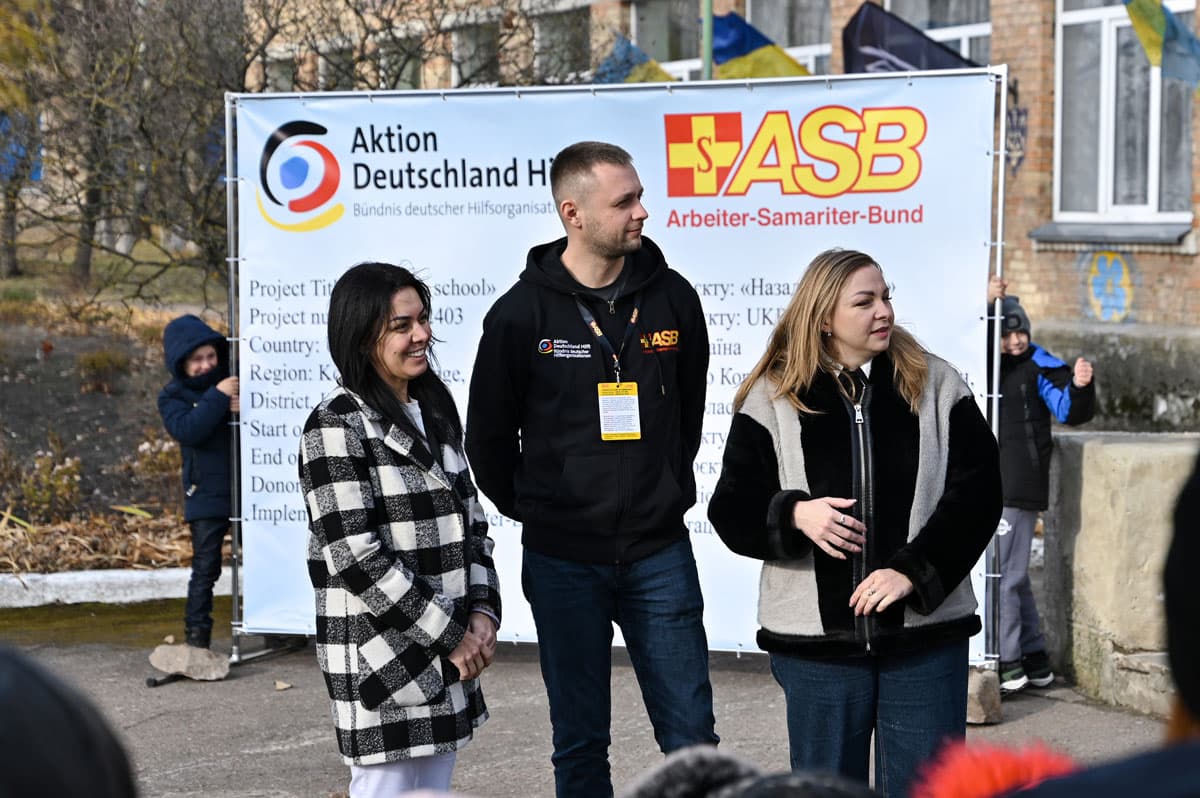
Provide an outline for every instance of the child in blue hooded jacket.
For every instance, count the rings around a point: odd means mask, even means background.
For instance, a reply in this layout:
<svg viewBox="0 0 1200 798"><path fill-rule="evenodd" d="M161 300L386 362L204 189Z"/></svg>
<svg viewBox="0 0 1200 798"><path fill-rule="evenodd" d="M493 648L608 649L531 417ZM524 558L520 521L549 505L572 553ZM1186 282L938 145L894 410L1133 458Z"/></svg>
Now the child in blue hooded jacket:
<svg viewBox="0 0 1200 798"><path fill-rule="evenodd" d="M1050 459L1052 452L1052 420L1072 426L1088 422L1095 414L1096 400L1093 363L1079 356L1071 366L1031 341L1031 321L1016 296L1007 294L1007 282L994 276L988 287L988 302L1002 299L1000 363L999 441L1003 496L1003 512L996 538L1000 568L999 599L999 625L1000 685L1002 693L1011 693L1030 685L1047 688L1054 680L1028 572L1032 541L1039 514L1048 508Z"/></svg>
<svg viewBox="0 0 1200 798"><path fill-rule="evenodd" d="M231 522L231 413L239 412L239 379L229 374L228 345L224 336L190 313L170 321L164 331L165 364L173 379L161 390L157 404L167 432L181 444L185 519L190 527L193 550L192 569L185 608L186 644L207 649L211 640L213 589L221 570L222 544Z"/></svg>

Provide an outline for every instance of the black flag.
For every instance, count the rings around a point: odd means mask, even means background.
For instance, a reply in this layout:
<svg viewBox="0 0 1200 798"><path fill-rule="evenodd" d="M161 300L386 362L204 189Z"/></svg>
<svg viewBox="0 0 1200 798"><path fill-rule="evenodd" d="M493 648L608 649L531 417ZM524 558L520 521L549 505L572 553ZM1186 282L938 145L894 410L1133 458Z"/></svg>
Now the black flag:
<svg viewBox="0 0 1200 798"><path fill-rule="evenodd" d="M864 2L843 29L843 48L846 73L885 72L967 68L976 68L980 66L944 44L930 38L924 32L872 2Z"/></svg>

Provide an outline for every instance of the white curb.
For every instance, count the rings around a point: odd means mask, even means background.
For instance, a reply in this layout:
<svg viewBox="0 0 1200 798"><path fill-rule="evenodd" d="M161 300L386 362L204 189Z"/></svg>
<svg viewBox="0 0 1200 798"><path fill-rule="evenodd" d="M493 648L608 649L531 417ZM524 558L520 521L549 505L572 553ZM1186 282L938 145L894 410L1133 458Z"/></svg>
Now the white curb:
<svg viewBox="0 0 1200 798"><path fill-rule="evenodd" d="M186 598L190 568L168 568L155 570L121 569L70 572L51 574L0 574L0 608L32 607L58 603L69 604L93 602L122 604L169 598ZM231 595L230 569L224 568L214 590L215 595Z"/></svg>

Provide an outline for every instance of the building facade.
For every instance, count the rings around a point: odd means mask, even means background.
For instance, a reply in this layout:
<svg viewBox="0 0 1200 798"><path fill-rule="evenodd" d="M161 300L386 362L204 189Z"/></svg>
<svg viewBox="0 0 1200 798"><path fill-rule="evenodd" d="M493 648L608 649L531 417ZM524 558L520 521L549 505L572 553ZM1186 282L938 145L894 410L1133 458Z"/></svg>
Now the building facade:
<svg viewBox="0 0 1200 798"><path fill-rule="evenodd" d="M1035 339L1065 360L1084 355L1096 363L1100 405L1096 428L1141 430L1200 430L1200 272L1196 267L1197 119L1193 90L1150 64L1120 0L883 0L881 5L979 64L1008 64L1007 151L997 165L1005 170L1003 274L1032 317ZM441 0L451 8L422 22L411 19L385 25L397 38L367 47L298 39L266 49L256 80L271 88L450 88L454 86L584 81L608 52L617 33L626 35L680 80L700 76L700 0L551 0L470 4ZM818 75L843 72L841 32L862 0L714 0L715 13L737 11ZM1166 5L1189 30L1195 23L1195 0L1168 0Z"/></svg>

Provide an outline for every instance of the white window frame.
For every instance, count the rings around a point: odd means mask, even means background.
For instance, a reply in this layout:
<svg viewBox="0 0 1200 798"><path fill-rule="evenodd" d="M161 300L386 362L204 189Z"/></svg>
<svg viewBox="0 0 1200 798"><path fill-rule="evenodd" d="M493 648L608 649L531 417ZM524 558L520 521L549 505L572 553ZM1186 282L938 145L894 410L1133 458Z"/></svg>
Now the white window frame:
<svg viewBox="0 0 1200 798"><path fill-rule="evenodd" d="M812 75L827 74L826 72L819 73L816 66L817 60L824 56L827 62L832 58L832 42L804 45L792 45L788 43L774 42L781 47L792 57L807 69ZM785 0L747 0L746 11L746 21L761 31L758 27L755 18L755 5L760 2L773 4L777 2L785 2Z"/></svg>
<svg viewBox="0 0 1200 798"><path fill-rule="evenodd" d="M808 51L815 47L826 47L829 53L832 49L830 41L817 44L803 45L794 45L790 42L774 42L786 50L812 71L812 61L807 63L799 58L794 51L803 51L810 60L812 56L807 56ZM779 3L786 3L788 0L746 0L746 7L745 20L761 32L763 31L756 17L756 7L760 2L765 6L773 6Z"/></svg>
<svg viewBox="0 0 1200 798"><path fill-rule="evenodd" d="M828 60L832 54L832 44L819 44L784 48L786 52L807 69L813 75L825 74L816 72L816 62L818 57L823 56ZM702 59L698 58L659 63L661 67L679 81L692 81L701 80L702 66Z"/></svg>
<svg viewBox="0 0 1200 798"><path fill-rule="evenodd" d="M832 42L818 44L782 47L787 53L814 75L823 74L817 72L816 65L818 58L823 57L828 61L832 55ZM660 62L660 66L679 81L693 81L702 79L702 58L692 58L665 62ZM637 44L637 23L636 4L630 4L630 27L632 40ZM746 20L753 25L752 12L754 6L750 5L751 14ZM769 0L773 2L782 0Z"/></svg>
<svg viewBox="0 0 1200 798"><path fill-rule="evenodd" d="M970 23L959 25L923 29L924 33L932 39L949 46L965 58L970 58L970 51L969 47L971 38L992 37L992 25L990 20L985 22ZM883 8L893 13L891 0L885 0Z"/></svg>
<svg viewBox="0 0 1200 798"><path fill-rule="evenodd" d="M1112 125L1115 105L1116 56L1115 49L1117 31L1132 25L1123 3L1096 8L1063 11L1063 0L1056 0L1054 137L1053 160L1053 220L1065 223L1155 223L1192 222L1193 214L1189 211L1161 212L1157 209L1159 198L1162 69L1151 65L1148 146L1147 205L1115 205L1112 200L1114 175L1112 164L1115 131ZM1061 211L1062 167L1063 29L1069 25L1101 22L1101 48L1099 128L1097 203L1097 211ZM1174 13L1195 12L1195 0L1168 0L1164 4Z"/></svg>
<svg viewBox="0 0 1200 798"><path fill-rule="evenodd" d="M970 39L986 37L990 39L992 34L992 26L989 22L962 25L929 29L923 31L928 37L948 46L965 58L970 58Z"/></svg>
<svg viewBox="0 0 1200 798"><path fill-rule="evenodd" d="M817 72L816 63L818 58L825 57L827 64L832 56L832 43L827 43L790 47L785 47L785 51L805 67L812 75L825 74Z"/></svg>
<svg viewBox="0 0 1200 798"><path fill-rule="evenodd" d="M640 36L638 17L638 9L639 3L652 3L656 0L632 0L628 5L630 40L648 53L653 58L653 53L649 53L639 40ZM672 69L667 69L666 64L679 65L686 65L695 64L695 75L690 78L681 76L684 69L691 69L691 66L677 66L681 73L675 77L680 80L699 80L701 58L690 58L665 62L659 61L660 66L673 74ZM698 4L696 12L698 18L701 11Z"/></svg>

